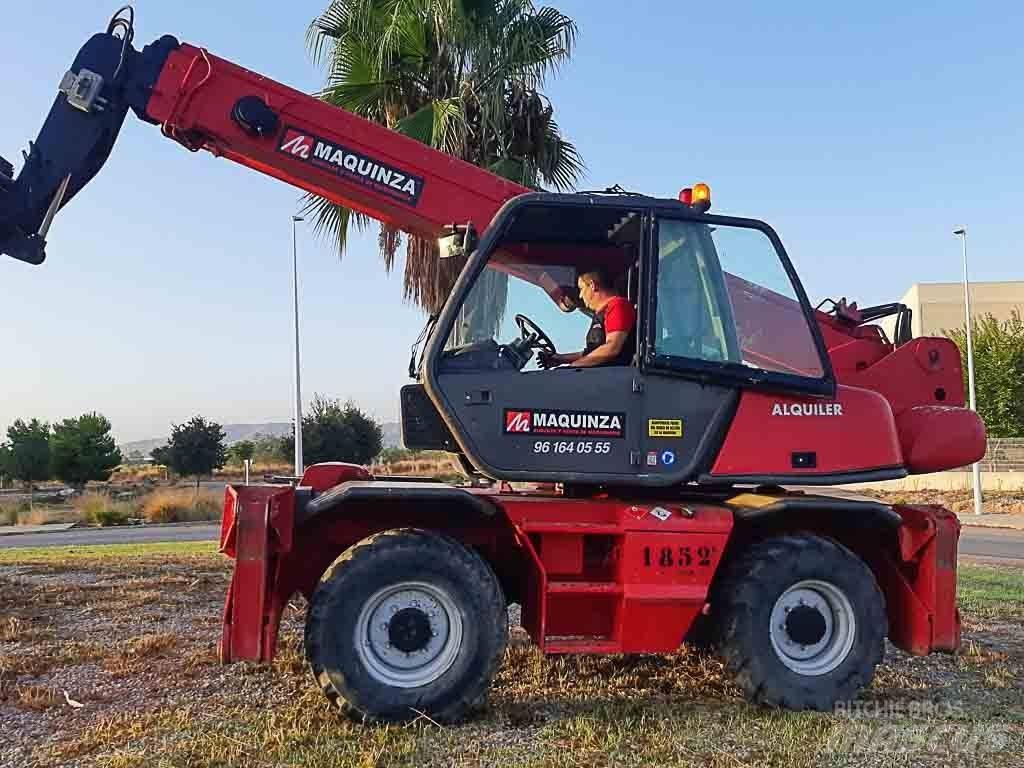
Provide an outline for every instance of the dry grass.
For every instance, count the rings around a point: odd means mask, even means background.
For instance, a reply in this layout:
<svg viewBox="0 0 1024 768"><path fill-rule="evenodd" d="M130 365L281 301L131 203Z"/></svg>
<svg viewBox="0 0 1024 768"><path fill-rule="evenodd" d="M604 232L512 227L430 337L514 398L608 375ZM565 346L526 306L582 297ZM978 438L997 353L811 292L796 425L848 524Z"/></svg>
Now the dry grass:
<svg viewBox="0 0 1024 768"><path fill-rule="evenodd" d="M167 470L163 465L141 464L125 464L116 468L109 479L110 483L140 483L148 481L154 482L167 478Z"/></svg>
<svg viewBox="0 0 1024 768"><path fill-rule="evenodd" d="M22 508L17 514L16 519L16 523L20 525L42 525L52 522L53 515L50 509L40 506L35 506L31 508Z"/></svg>
<svg viewBox="0 0 1024 768"><path fill-rule="evenodd" d="M442 452L423 452L414 458L374 466L370 468L374 474L430 477L450 479L465 476L457 460L452 455Z"/></svg>
<svg viewBox="0 0 1024 768"><path fill-rule="evenodd" d="M970 489L960 490L893 490L865 489L857 492L878 498L889 504L928 505L939 505L957 513L973 512L973 494ZM1024 491L995 491L985 491L983 504L985 513L1024 515Z"/></svg>
<svg viewBox="0 0 1024 768"><path fill-rule="evenodd" d="M294 469L293 463L277 460L265 460L255 459L250 470L250 478L261 478L265 475L292 476ZM240 464L229 464L214 472L214 477L227 481L240 480L244 477L244 467Z"/></svg>
<svg viewBox="0 0 1024 768"><path fill-rule="evenodd" d="M123 677L132 675L144 670L156 660L168 658L173 650L183 643L184 637L171 633L158 633L145 635L125 642L110 651L102 661L103 668L114 675Z"/></svg>
<svg viewBox="0 0 1024 768"><path fill-rule="evenodd" d="M181 642L181 638L177 635L170 633L160 633L145 635L128 642L127 652L130 657L136 659L148 658L166 655L171 650Z"/></svg>
<svg viewBox="0 0 1024 768"><path fill-rule="evenodd" d="M31 506L27 500L14 502L7 501L0 503L0 525L39 525L55 523L71 523L80 521L80 514L70 506L55 506L38 502Z"/></svg>
<svg viewBox="0 0 1024 768"><path fill-rule="evenodd" d="M63 702L63 697L59 692L50 687L37 685L16 686L14 693L16 705L28 710L41 711L60 706Z"/></svg>
<svg viewBox="0 0 1024 768"><path fill-rule="evenodd" d="M964 568L961 588L971 606L985 606L984 615L965 607L965 646L961 655L916 659L892 651L863 702L872 706L946 704L950 712L923 718L910 712L861 721L837 714L771 712L746 706L714 657L686 650L667 656L545 657L516 634L493 686L490 707L466 723L439 728L424 718L405 726L367 727L352 723L330 708L310 679L301 648L302 607L286 610L280 653L272 665L218 666L215 649L229 564L204 544L24 551L18 556L0 550L0 615L17 617L29 627L48 622L59 636L26 646L23 626L12 635L19 648L0 647L0 726L12 741L0 740L0 765L90 765L101 768L299 766L321 768L344 766L513 766L581 768L594 766L706 765L718 768L752 766L863 766L867 768L985 764L989 768L1018 768L1024 738L1020 724L1024 710L1024 576L1012 569ZM966 755L947 748L950 734L974 734L976 728L993 728L1008 739L995 752ZM910 739L917 733L938 734L933 744L914 741L902 752L873 740L894 732ZM38 710L16 698L19 687L39 687L31 701L45 703L57 692L62 709ZM77 711L63 705L63 690L86 705ZM16 676L10 676L9 656L22 660Z"/></svg>
<svg viewBox="0 0 1024 768"><path fill-rule="evenodd" d="M17 642L25 636L27 628L26 621L15 616L8 616L0 620L0 642Z"/></svg>
<svg viewBox="0 0 1024 768"><path fill-rule="evenodd" d="M19 512L22 505L20 502L0 501L0 525L16 525L18 522Z"/></svg>
<svg viewBox="0 0 1024 768"><path fill-rule="evenodd" d="M160 489L144 497L139 501L138 506L141 516L151 523L181 522L219 520L222 514L223 500L222 495L212 492L201 492L197 495L192 489Z"/></svg>

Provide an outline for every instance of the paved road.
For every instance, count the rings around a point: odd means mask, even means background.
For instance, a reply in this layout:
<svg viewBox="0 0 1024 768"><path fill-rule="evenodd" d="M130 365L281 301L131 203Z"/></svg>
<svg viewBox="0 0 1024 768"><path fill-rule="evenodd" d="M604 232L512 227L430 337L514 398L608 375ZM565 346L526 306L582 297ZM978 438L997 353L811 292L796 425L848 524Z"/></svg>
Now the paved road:
<svg viewBox="0 0 1024 768"><path fill-rule="evenodd" d="M998 528L989 528L965 526L962 530L959 552L962 557L987 559L992 558L1005 560L1024 561L1024 531Z"/></svg>
<svg viewBox="0 0 1024 768"><path fill-rule="evenodd" d="M219 524L200 525L127 527L100 529L77 528L62 532L38 533L0 536L0 548L25 547L98 545L121 543L125 544L158 542L215 540L219 538L220 528Z"/></svg>
<svg viewBox="0 0 1024 768"><path fill-rule="evenodd" d="M125 543L214 540L218 538L220 529L219 524L201 525L129 528L93 529L72 529L65 532L0 536L0 548ZM960 555L972 558L995 558L1005 560L1024 561L1024 531L992 528L964 527L960 544Z"/></svg>

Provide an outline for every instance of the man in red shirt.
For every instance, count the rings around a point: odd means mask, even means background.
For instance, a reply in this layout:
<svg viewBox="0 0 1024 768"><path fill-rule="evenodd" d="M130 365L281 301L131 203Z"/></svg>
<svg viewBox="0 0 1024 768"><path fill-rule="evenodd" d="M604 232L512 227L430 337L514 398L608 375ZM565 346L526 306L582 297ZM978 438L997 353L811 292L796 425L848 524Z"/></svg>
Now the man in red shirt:
<svg viewBox="0 0 1024 768"><path fill-rule="evenodd" d="M584 305L594 312L592 323L586 338L586 347L582 352L553 354L540 352L538 361L541 366L547 368L565 363L573 367L590 367L604 365L630 365L635 351L635 339L636 313L629 300L615 292L606 276L599 269L578 275L579 296Z"/></svg>

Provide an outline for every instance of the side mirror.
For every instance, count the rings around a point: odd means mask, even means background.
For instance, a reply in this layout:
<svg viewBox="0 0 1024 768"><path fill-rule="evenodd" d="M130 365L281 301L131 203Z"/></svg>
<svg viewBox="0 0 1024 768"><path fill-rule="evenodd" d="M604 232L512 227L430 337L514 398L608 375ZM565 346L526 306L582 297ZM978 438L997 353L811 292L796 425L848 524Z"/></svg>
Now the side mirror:
<svg viewBox="0 0 1024 768"><path fill-rule="evenodd" d="M452 224L449 231L438 238L439 258L444 259L466 256L476 248L477 240L476 234L471 224L461 225Z"/></svg>

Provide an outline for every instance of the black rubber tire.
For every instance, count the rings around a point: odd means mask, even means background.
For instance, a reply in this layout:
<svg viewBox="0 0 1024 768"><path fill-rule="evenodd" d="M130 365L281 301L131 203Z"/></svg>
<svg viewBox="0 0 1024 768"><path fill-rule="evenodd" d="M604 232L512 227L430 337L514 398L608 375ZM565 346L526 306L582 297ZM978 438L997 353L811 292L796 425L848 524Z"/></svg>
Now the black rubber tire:
<svg viewBox="0 0 1024 768"><path fill-rule="evenodd" d="M440 722L455 722L483 704L492 679L502 659L508 638L507 611L503 592L491 567L478 555L447 535L414 529L400 529L383 532L363 540L342 554L324 574L310 602L305 629L305 650L313 675L329 700L351 718L364 722L400 722L415 719L421 712ZM375 593L389 585L412 580L443 586L462 614L463 640L452 666L437 679L416 689L390 686L371 677L354 649L356 625L362 606Z"/></svg>
<svg viewBox="0 0 1024 768"><path fill-rule="evenodd" d="M872 681L876 667L883 659L888 628L884 598L871 571L861 559L838 542L811 534L777 536L758 543L732 561L715 587L711 609L715 618L715 645L728 670L751 702L767 706L796 710L831 711L837 702L850 701ZM805 579L826 581L839 588L849 601L856 621L856 630L852 647L845 659L831 672L815 676L797 673L784 664L774 649L770 637L771 612L779 597L791 586Z"/></svg>

